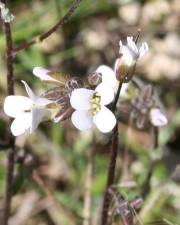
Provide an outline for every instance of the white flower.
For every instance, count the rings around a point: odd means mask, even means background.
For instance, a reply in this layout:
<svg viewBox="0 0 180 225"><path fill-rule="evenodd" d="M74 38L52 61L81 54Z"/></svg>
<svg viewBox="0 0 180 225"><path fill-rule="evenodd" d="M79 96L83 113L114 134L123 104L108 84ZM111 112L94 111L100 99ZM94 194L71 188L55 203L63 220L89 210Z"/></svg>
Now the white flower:
<svg viewBox="0 0 180 225"><path fill-rule="evenodd" d="M122 56L124 62L127 66L131 66L133 64L147 52L149 48L148 49L148 44L145 42L144 41L139 49L138 48L136 44L133 40L133 38L132 36L128 36L127 39L127 44L125 45L122 44L122 41L119 42L120 48L119 52Z"/></svg>
<svg viewBox="0 0 180 225"><path fill-rule="evenodd" d="M152 124L153 125L158 127L165 126L168 122L167 118L166 117L161 111L161 110L157 108L154 108L150 110L150 120Z"/></svg>
<svg viewBox="0 0 180 225"><path fill-rule="evenodd" d="M97 69L96 72L101 74L102 78L102 83L103 83L112 87L113 88L115 93L116 93L119 83L119 82L116 78L115 70L114 72L113 69L108 66L104 65L100 65ZM126 96L127 89L129 85L128 83L124 83L122 86L120 94L121 98L122 97Z"/></svg>
<svg viewBox="0 0 180 225"><path fill-rule="evenodd" d="M75 89L72 93L70 99L71 106L76 110L72 115L71 119L74 126L80 130L85 130L89 129L95 124L96 126L101 132L106 133L111 131L115 125L116 123L116 119L114 115L105 105L106 105L112 102L114 98L114 90L108 85L104 83L101 83L101 84L97 86L95 90L92 90L84 88Z"/></svg>
<svg viewBox="0 0 180 225"><path fill-rule="evenodd" d="M50 112L47 108L46 110L46 106L52 102L48 100L47 99L36 96L31 89L27 84L25 81L22 81L25 86L27 93L29 97L21 96L16 96L10 95L12 96L7 96L4 103L4 112L9 116L15 118L12 123L11 126L11 131L14 136L17 136L22 134L26 132L26 131L33 132L38 126L41 121L45 119L45 117L49 115Z"/></svg>

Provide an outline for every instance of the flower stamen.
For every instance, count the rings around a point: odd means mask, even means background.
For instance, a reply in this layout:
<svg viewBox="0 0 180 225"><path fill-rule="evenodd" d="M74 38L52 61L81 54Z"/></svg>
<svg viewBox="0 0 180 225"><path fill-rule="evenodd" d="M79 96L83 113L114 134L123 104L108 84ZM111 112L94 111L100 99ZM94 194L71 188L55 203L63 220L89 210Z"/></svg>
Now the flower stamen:
<svg viewBox="0 0 180 225"><path fill-rule="evenodd" d="M92 97L90 101L92 105L91 109L90 110L93 115L93 116L97 114L100 110L101 108L100 104L101 98L100 94L97 92L95 92Z"/></svg>

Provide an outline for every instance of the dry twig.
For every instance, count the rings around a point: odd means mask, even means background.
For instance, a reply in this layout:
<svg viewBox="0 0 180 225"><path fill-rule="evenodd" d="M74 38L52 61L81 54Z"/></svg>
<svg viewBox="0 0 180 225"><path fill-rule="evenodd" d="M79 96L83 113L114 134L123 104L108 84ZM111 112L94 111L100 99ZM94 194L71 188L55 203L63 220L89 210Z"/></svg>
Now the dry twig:
<svg viewBox="0 0 180 225"><path fill-rule="evenodd" d="M26 42L22 44L18 47L14 48L14 53L16 53L29 47L33 45L41 42L47 38L55 32L60 27L64 26L69 20L69 19L78 7L80 4L82 0L74 0L74 1L71 6L67 12L64 16L64 17L59 20L54 26L47 31L35 38L28 42Z"/></svg>

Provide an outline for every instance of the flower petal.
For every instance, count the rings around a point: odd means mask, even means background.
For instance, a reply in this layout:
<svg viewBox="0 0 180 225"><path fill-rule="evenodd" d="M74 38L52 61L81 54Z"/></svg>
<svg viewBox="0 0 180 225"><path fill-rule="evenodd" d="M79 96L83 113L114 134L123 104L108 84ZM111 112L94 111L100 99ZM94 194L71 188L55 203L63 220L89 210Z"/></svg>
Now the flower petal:
<svg viewBox="0 0 180 225"><path fill-rule="evenodd" d="M101 73L102 75L102 82L112 86L113 87L115 87L116 83L116 76L113 70L109 67L105 65L102 65L98 67L96 71L97 73Z"/></svg>
<svg viewBox="0 0 180 225"><path fill-rule="evenodd" d="M37 97L29 86L26 82L22 80L21 82L24 84L26 91L29 97L32 101L35 101Z"/></svg>
<svg viewBox="0 0 180 225"><path fill-rule="evenodd" d="M94 92L95 91L84 88L80 88L73 90L73 91L70 98L70 103L73 108L79 110L89 110L91 108L91 104L90 101Z"/></svg>
<svg viewBox="0 0 180 225"><path fill-rule="evenodd" d="M72 122L75 127L80 130L86 130L91 128L93 124L93 118L91 114L87 111L83 111L77 110L74 112L73 113L71 117Z"/></svg>
<svg viewBox="0 0 180 225"><path fill-rule="evenodd" d="M120 39L119 44L119 54L121 54L122 49L123 45L122 41Z"/></svg>
<svg viewBox="0 0 180 225"><path fill-rule="evenodd" d="M100 111L93 117L93 120L98 129L103 133L106 133L111 131L114 127L116 123L116 119L114 115L108 108L104 107L102 107Z"/></svg>
<svg viewBox="0 0 180 225"><path fill-rule="evenodd" d="M59 81L55 79L49 75L48 74L50 71L42 67L35 67L33 70L33 74L43 81L59 83L61 81Z"/></svg>
<svg viewBox="0 0 180 225"><path fill-rule="evenodd" d="M40 97L34 94L32 90L25 81L22 81L22 82L25 86L27 92L30 98L32 99L33 103L39 106L45 106L53 102L45 98Z"/></svg>
<svg viewBox="0 0 180 225"><path fill-rule="evenodd" d="M32 123L30 128L30 132L32 132L37 129L38 125L43 121L45 117L48 113L48 110L43 109L33 108L32 111Z"/></svg>
<svg viewBox="0 0 180 225"><path fill-rule="evenodd" d="M54 102L45 98L42 98L37 96L37 97L34 102L37 106L44 106L44 107L49 104Z"/></svg>
<svg viewBox="0 0 180 225"><path fill-rule="evenodd" d="M143 42L139 50L139 57L145 56L144 55L149 49L148 44L145 42Z"/></svg>
<svg viewBox="0 0 180 225"><path fill-rule="evenodd" d="M133 51L129 48L125 46L123 46L122 49L122 56L123 54L122 58L122 62L123 60L125 64L129 66L133 64L136 57Z"/></svg>
<svg viewBox="0 0 180 225"><path fill-rule="evenodd" d="M166 125L168 122L167 118L166 117L161 111L161 110L157 108L153 108L152 110L151 108L150 115L150 120L153 125L159 127Z"/></svg>
<svg viewBox="0 0 180 225"><path fill-rule="evenodd" d="M30 110L31 108L33 103L31 99L27 97L23 96L15 96L11 95L13 96L8 96L5 98L4 107L4 111L8 116L16 118L20 114L26 110Z"/></svg>
<svg viewBox="0 0 180 225"><path fill-rule="evenodd" d="M102 83L98 85L95 90L96 91L100 94L101 98L101 100L100 104L102 105L106 105L112 102L114 98L114 89L110 86L104 83Z"/></svg>
<svg viewBox="0 0 180 225"><path fill-rule="evenodd" d="M29 130L29 129L31 125L32 119L32 117L31 113L23 113L20 115L15 119L14 120L11 125L11 131L14 136L18 136L24 133Z"/></svg>
<svg viewBox="0 0 180 225"><path fill-rule="evenodd" d="M133 53L138 54L138 49L134 41L133 42L133 37L132 36L128 36L127 39L127 44L128 48L130 48L132 52L135 52Z"/></svg>

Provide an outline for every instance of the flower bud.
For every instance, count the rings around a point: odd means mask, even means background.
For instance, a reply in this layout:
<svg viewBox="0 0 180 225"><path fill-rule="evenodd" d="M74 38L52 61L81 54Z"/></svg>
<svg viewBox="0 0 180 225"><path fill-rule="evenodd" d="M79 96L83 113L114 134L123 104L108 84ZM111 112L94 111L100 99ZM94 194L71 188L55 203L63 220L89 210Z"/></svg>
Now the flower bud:
<svg viewBox="0 0 180 225"><path fill-rule="evenodd" d="M119 80L121 82L123 81L125 83L129 82L132 78L135 72L136 66L136 62L132 63L131 65L127 65L124 60L122 56L121 58L118 58L115 63L115 72L117 80Z"/></svg>
<svg viewBox="0 0 180 225"><path fill-rule="evenodd" d="M153 126L159 127L164 126L168 123L168 121L166 117L161 111L159 108L152 108L150 111L150 120Z"/></svg>

